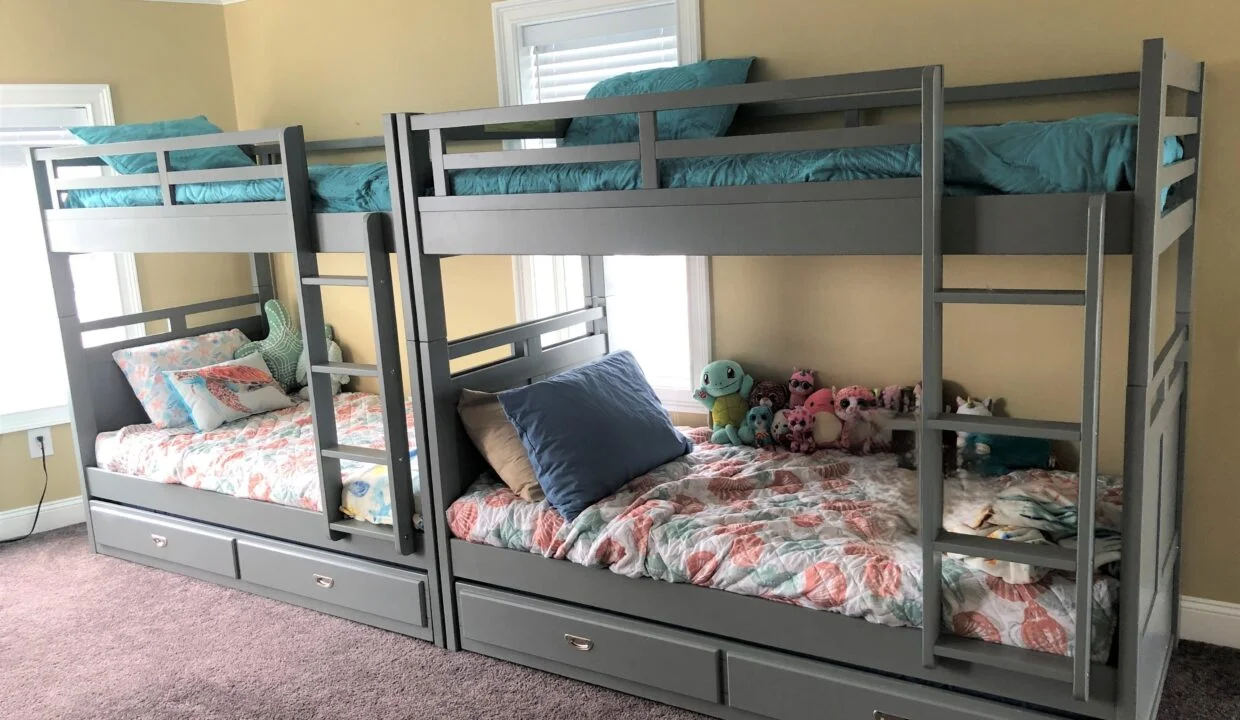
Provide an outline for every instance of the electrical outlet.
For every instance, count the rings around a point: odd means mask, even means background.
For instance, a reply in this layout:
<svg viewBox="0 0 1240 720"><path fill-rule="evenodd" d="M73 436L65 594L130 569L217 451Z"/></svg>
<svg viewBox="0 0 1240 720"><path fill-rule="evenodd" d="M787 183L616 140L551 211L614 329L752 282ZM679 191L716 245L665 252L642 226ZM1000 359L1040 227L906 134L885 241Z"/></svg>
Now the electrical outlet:
<svg viewBox="0 0 1240 720"><path fill-rule="evenodd" d="M41 458L44 454L48 456L53 455L53 447L50 427L39 428L28 430L28 443L31 458L36 459ZM41 450L38 439L38 438L43 437L43 447Z"/></svg>

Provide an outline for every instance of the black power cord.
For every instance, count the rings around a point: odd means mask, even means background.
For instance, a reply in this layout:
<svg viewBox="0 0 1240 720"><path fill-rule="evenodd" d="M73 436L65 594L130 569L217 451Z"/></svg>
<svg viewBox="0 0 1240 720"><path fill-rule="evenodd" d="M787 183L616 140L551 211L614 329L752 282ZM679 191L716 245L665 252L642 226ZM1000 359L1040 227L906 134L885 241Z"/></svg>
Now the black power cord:
<svg viewBox="0 0 1240 720"><path fill-rule="evenodd" d="M37 525L42 506L44 502L49 482L49 477L47 465L47 458L44 438L39 435L36 439L39 445L43 472L44 476L44 484L39 499L37 503L33 522L29 531L24 535L8 539L0 540L0 545L25 540L33 535Z"/></svg>

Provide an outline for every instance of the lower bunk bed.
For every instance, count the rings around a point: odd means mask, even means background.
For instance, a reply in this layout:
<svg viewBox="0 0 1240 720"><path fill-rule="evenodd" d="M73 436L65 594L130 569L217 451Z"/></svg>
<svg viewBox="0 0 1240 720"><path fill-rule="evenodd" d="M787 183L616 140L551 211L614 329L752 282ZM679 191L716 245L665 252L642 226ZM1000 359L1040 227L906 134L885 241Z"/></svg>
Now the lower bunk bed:
<svg viewBox="0 0 1240 720"><path fill-rule="evenodd" d="M393 509L386 467L342 460L342 510L356 529L374 527L373 537L357 534L345 540L330 541L325 520L309 403L304 401L290 408L263 413L203 433L190 428L160 428L147 424L126 426L116 431L100 433L95 444L96 467L87 469L92 499L89 505L95 543L100 552L289 602L422 639L434 640L429 613L429 581L422 544L413 555L400 556L383 529L391 527ZM383 425L380 397L371 393L344 392L335 398L335 417L341 442L358 448L382 449ZM416 463L412 463L414 496L420 491ZM411 440L414 432L412 408L406 414ZM420 514L414 516L419 538L423 536Z"/></svg>
<svg viewBox="0 0 1240 720"><path fill-rule="evenodd" d="M915 656L923 614L916 471L898 467L897 455L854 456L830 450L806 455L708 443L709 429L688 431L695 452L641 476L568 522L549 503L524 501L487 472L447 510L461 647L723 717L819 718L832 707L839 718L1035 718L1102 707L1100 701L1114 691L1113 647L1120 589L1114 573L1118 553L1101 552L1093 586L1092 658L1099 689L1092 703L1075 703L1060 685L1072 678L1076 577L1020 563L953 556L943 560L943 623L956 637L943 639L970 663L943 662L932 671L905 660ZM1074 546L1076 476L1062 471L1021 471L1000 479L961 475L945 482L945 527L956 532ZM1117 538L1122 501L1119 479L1099 478L1099 547ZM1004 705L989 700L1009 669L1023 673L1004 688ZM1000 646L1034 650L1032 657L1014 661ZM851 670L848 666L878 669L891 677Z"/></svg>

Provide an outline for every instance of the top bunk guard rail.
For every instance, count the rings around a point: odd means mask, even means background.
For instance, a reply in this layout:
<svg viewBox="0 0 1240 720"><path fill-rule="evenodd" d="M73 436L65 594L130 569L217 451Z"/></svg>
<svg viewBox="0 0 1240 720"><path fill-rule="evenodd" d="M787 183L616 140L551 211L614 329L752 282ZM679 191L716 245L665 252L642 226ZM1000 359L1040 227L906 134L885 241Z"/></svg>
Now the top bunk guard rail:
<svg viewBox="0 0 1240 720"><path fill-rule="evenodd" d="M282 253L295 251L293 224L294 208L313 216L309 241L319 253L364 253L370 248L367 215L383 215L385 252L395 252L387 212L314 212L305 162L307 152L355 151L383 147L382 137L305 142L301 126L91 145L33 149L31 157L37 177L49 187L48 195L40 200L50 251L73 253L106 252L185 252ZM176 187L182 185L260 181L276 181L284 188L283 199L234 202L178 203ZM72 191L154 187L158 193L155 205L143 206L64 208L63 198ZM170 170L170 152L237 146L262 164L194 170ZM125 175L108 174L91 177L62 177L60 171L67 167L104 164L104 157L154 153L156 172ZM291 158L301 165L300 172L290 174L282 158Z"/></svg>
<svg viewBox="0 0 1240 720"><path fill-rule="evenodd" d="M417 198L422 252L432 255L467 254L752 254L754 236L764 236L764 254L824 254L826 242L850 243L848 229L886 221L891 233L879 253L893 251L883 247L911 240L919 232L922 185L916 177L799 184L661 189L657 161L672 158L862 147L922 143L923 129L920 123L781 132L700 139L658 140L656 119L658 112L713 105L781 102L799 99L912 92L923 95L923 76L938 66L930 66L631 96L405 117L411 148L429 148L408 173L433 189L433 196ZM481 168L636 160L640 169L640 190L469 196L452 196L448 171ZM637 113L638 141L613 144L479 152L446 153L449 131L622 113ZM677 220L689 224L695 212L728 217L738 215L730 233L672 231ZM798 223L806 232L771 235L769 221L756 228L754 210L790 213L783 225ZM823 238L822 204L857 200L835 226L839 232ZM548 214L504 213L503 223L517 223L509 232L493 232L476 224L499 221L484 210L546 210ZM860 243L852 252L875 253L874 244ZM580 238L593 236L598 246L583 247ZM905 201L896 208L876 201ZM640 207L640 218L625 212ZM683 238L668 243L666 235Z"/></svg>

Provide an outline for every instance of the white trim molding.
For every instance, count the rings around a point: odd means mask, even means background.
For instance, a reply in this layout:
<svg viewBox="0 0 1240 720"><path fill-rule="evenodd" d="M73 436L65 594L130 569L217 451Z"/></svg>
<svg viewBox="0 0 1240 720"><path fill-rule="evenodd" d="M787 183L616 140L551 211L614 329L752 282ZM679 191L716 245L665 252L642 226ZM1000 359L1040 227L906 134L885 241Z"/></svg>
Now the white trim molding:
<svg viewBox="0 0 1240 720"><path fill-rule="evenodd" d="M85 512L81 497L79 496L44 503L39 513L38 524L33 531L37 534L85 522ZM0 512L0 540L22 536L29 532L34 518L36 505Z"/></svg>
<svg viewBox="0 0 1240 720"><path fill-rule="evenodd" d="M1179 634L1182 639L1207 643L1227 647L1240 649L1240 604L1186 596L1182 596L1180 604L1180 617Z"/></svg>
<svg viewBox="0 0 1240 720"><path fill-rule="evenodd" d="M69 406L66 404L58 406L4 414L0 412L0 434L6 434L44 427L52 427L71 423L71 414Z"/></svg>

